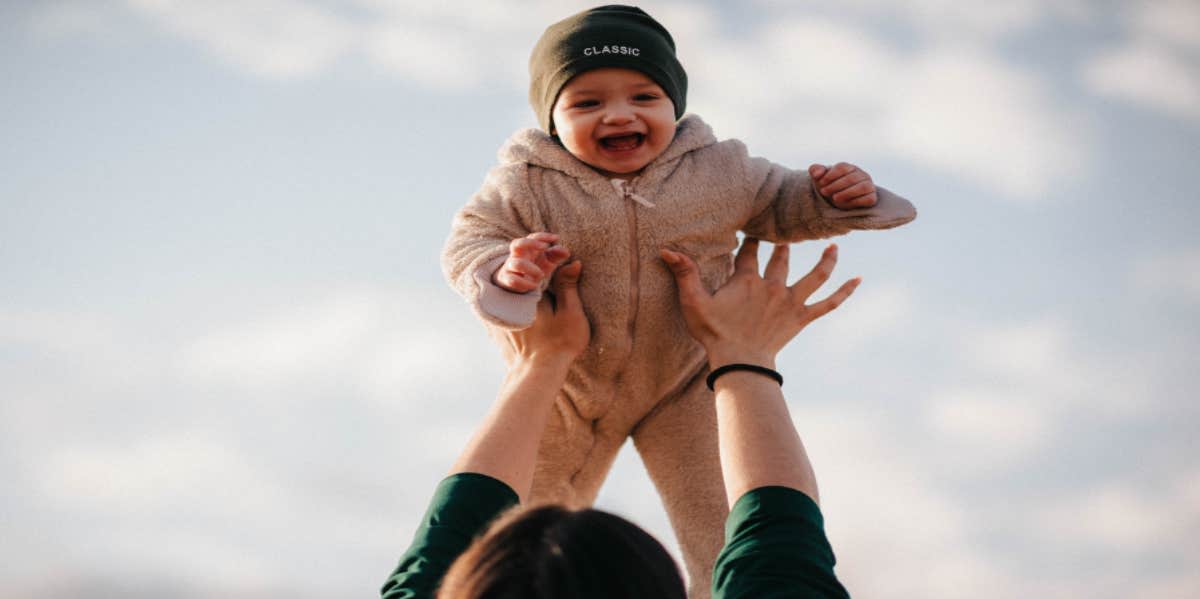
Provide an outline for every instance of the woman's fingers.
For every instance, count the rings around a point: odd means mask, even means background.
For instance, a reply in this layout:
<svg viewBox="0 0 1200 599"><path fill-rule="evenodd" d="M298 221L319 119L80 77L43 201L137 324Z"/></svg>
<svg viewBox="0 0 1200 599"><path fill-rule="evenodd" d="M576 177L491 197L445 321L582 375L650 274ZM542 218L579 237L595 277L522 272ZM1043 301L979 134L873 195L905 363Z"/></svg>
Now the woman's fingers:
<svg viewBox="0 0 1200 599"><path fill-rule="evenodd" d="M582 262L577 260L558 269L552 280L552 284L556 300L556 311L562 311L574 309L579 302L578 289L578 283L582 268Z"/></svg>
<svg viewBox="0 0 1200 599"><path fill-rule="evenodd" d="M829 279L837 262L837 244L830 244L824 251L818 262L812 270L790 287L794 294L798 294L799 301L804 301Z"/></svg>
<svg viewBox="0 0 1200 599"><path fill-rule="evenodd" d="M768 281L776 282L785 286L789 267L789 260L790 252L789 245L785 243L781 243L775 245L766 267L764 271L763 278Z"/></svg>
<svg viewBox="0 0 1200 599"><path fill-rule="evenodd" d="M751 237L746 237L738 251L735 260L735 274L743 273L758 274L758 259L757 255L759 246L759 239Z"/></svg>
<svg viewBox="0 0 1200 599"><path fill-rule="evenodd" d="M700 279L697 267L689 256L662 247L660 255L674 276L678 288L681 305L685 307L697 305L711 296Z"/></svg>
<svg viewBox="0 0 1200 599"><path fill-rule="evenodd" d="M844 283L832 294L823 300L809 306L806 309L809 316L808 322L812 322L837 308L854 292L861 282L861 278L856 277Z"/></svg>

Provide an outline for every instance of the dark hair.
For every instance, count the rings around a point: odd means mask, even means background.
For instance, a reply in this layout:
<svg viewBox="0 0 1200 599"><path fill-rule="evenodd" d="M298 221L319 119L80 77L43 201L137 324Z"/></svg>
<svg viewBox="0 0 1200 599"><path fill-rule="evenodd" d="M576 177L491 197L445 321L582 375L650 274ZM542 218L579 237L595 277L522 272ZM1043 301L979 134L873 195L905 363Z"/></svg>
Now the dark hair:
<svg viewBox="0 0 1200 599"><path fill-rule="evenodd" d="M624 598L685 599L686 591L677 565L661 544L644 530L619 516L593 509L572 510L559 506L550 505L526 510L515 510L495 523L485 535L478 539L456 560L447 573L437 594L438 599L599 599Z"/></svg>

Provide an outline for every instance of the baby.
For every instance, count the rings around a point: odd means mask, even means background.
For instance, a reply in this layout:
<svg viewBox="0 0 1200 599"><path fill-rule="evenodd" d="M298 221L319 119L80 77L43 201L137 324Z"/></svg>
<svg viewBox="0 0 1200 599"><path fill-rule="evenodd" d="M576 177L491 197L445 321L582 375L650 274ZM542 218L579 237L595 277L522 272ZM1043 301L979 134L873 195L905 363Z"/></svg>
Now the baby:
<svg viewBox="0 0 1200 599"><path fill-rule="evenodd" d="M482 188L456 216L441 260L447 279L489 326L501 329L521 329L532 323L536 305L552 272L573 255L585 265L579 289L593 330L590 347L574 364L542 442L531 499L580 506L592 503L623 442L630 436L660 495L681 546L694 597L708 597L712 564L723 542L723 523L728 512L718 458L714 398L704 381L709 369L702 348L690 337L682 319L672 276L659 257L663 247L693 256L709 289L717 288L730 276L738 232L778 243L825 238L859 229L887 229L912 221L916 213L910 202L874 185L867 173L847 163L795 171L749 155L737 140L718 141L700 117L684 114L687 80L669 32L643 11L623 5L589 9L548 27L530 58L530 100L542 128L519 131L504 145Z"/></svg>

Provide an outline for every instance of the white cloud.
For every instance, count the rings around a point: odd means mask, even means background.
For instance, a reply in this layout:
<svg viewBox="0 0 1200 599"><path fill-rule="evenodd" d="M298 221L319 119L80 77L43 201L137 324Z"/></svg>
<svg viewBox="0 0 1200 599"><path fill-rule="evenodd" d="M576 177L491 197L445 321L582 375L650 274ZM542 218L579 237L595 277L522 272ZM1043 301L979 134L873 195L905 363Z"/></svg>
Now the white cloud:
<svg viewBox="0 0 1200 599"><path fill-rule="evenodd" d="M1195 61L1190 61L1156 41L1142 40L1129 43L1098 55L1085 65L1083 75L1086 84L1096 94L1117 98L1151 110L1200 123L1200 69Z"/></svg>
<svg viewBox="0 0 1200 599"><path fill-rule="evenodd" d="M941 392L930 400L928 416L935 431L952 443L970 448L969 468L978 470L982 464L1008 464L1027 457L1043 447L1051 438L1055 426L1052 420L1054 408L1047 405L1047 398L1029 395L1018 391L1003 392L992 389L959 389Z"/></svg>
<svg viewBox="0 0 1200 599"><path fill-rule="evenodd" d="M942 379L921 403L922 425L944 449L941 461L959 477L991 476L997 471L1012 471L1034 458L1043 459L1045 450L1082 421L1107 420L1114 423L1133 417L1145 417L1163 408L1162 402L1146 392L1160 375L1155 369L1156 360L1146 359L1143 349L1129 348L1117 351L1090 344L1060 318L1044 317L1021 322L997 324L960 324L950 329L958 345L953 377Z"/></svg>
<svg viewBox="0 0 1200 599"><path fill-rule="evenodd" d="M571 13L574 5L584 3L518 2L433 2L358 0L338 6L305 0L126 0L127 7L167 32L197 44L230 65L256 76L284 80L309 78L330 70L341 59L363 59L389 73L428 89L455 92L505 86L518 90L525 88L525 63L530 49L544 26ZM73 23L82 19L79 15L68 15Z"/></svg>
<svg viewBox="0 0 1200 599"><path fill-rule="evenodd" d="M1151 552L1180 550L1197 555L1197 549L1191 538L1200 527L1200 509L1194 501L1195 489L1179 484L1152 491L1149 485L1135 485L1118 481L1103 486L1063 496L1049 504L1036 515L1039 530L1048 543L1056 544L1092 546L1114 555L1131 559Z"/></svg>
<svg viewBox="0 0 1200 599"><path fill-rule="evenodd" d="M1094 94L1118 99L1164 115L1200 123L1200 5L1186 0L1151 0L1123 5L1120 15L1127 28L1127 39L1098 53L1081 66L1081 79Z"/></svg>
<svg viewBox="0 0 1200 599"><path fill-rule="evenodd" d="M111 34L116 27L112 21L114 11L113 0L94 0L90 2L72 1L64 1L49 3L42 3L36 11L30 14L29 26L35 34L54 38L66 38L78 36L100 37L110 41L117 37Z"/></svg>
<svg viewBox="0 0 1200 599"><path fill-rule="evenodd" d="M1066 328L1063 322L1047 318L1012 325L984 326L962 340L963 351L975 366L986 371L1012 374L1018 376L1033 376L1049 374L1062 368L1068 359L1066 347Z"/></svg>
<svg viewBox="0 0 1200 599"><path fill-rule="evenodd" d="M117 333L113 324L103 319L78 313L66 313L46 311L22 310L0 307L0 343L16 345L29 345L57 353L83 350L92 351L114 345L113 340Z"/></svg>
<svg viewBox="0 0 1200 599"><path fill-rule="evenodd" d="M841 409L824 411L805 409L797 411L793 418L812 458L819 483L827 531L839 560L838 573L853 594L874 597L951 597L968 581L971 588L986 588L1003 576L980 549L969 541L973 525L961 501L939 487L936 471L914 451L905 431L869 412Z"/></svg>
<svg viewBox="0 0 1200 599"><path fill-rule="evenodd" d="M380 325L382 305L377 295L361 292L348 292L307 305L290 306L273 315L208 334L194 342L182 352L179 370L188 379L199 382L215 382L239 385L265 385L290 384L326 377L347 360L353 358L363 339Z"/></svg>
<svg viewBox="0 0 1200 599"><path fill-rule="evenodd" d="M58 385L64 377L50 374L69 371L71 375L87 379L89 383L79 399L91 399L103 390L136 386L143 381L152 380L159 374L150 357L152 351L145 346L145 338L131 335L124 324L97 314L38 309L17 309L0 306L0 345L20 352L31 350L38 356L40 369L17 372L10 382L9 393L13 396L21 396L27 391L34 396L45 394L59 396L62 392Z"/></svg>
<svg viewBox="0 0 1200 599"><path fill-rule="evenodd" d="M187 507L200 504L225 510L223 516L229 517L249 511L267 513L285 504L280 492L270 484L264 474L250 467L246 458L227 442L206 433L181 432L148 437L137 441L125 448L103 450L95 447L62 449L49 457L39 473L41 491L48 500L87 512L114 511L145 516L175 514L181 517L194 516Z"/></svg>
<svg viewBox="0 0 1200 599"><path fill-rule="evenodd" d="M295 559L312 559L331 566L335 571L312 583L318 588L358 584L346 572L364 575L365 565L353 561L362 547L373 548L379 552L378 577L404 542L379 533L394 521L394 515L362 510L356 503L332 501L298 481L292 464L273 462L245 451L233 440L215 432L197 430L161 430L119 446L75 445L48 452L34 466L38 505L79 518L71 531L51 530L49 539L72 539L60 549L68 577L94 570L118 580L140 581L162 579L189 585L221 583L241 592L257 588L288 588L294 584ZM389 504L398 510L419 513L419 503L400 493ZM410 464L409 472L417 479L424 473L419 464ZM313 447L296 448L296 452L314 451Z"/></svg>
<svg viewBox="0 0 1200 599"><path fill-rule="evenodd" d="M1182 46L1200 50L1200 5L1192 0L1151 0L1125 4L1127 18L1132 20L1134 29L1146 37L1153 39L1159 39Z"/></svg>
<svg viewBox="0 0 1200 599"><path fill-rule="evenodd" d="M1190 248L1146 257L1135 264L1129 280L1135 291L1144 294L1166 299L1193 303L1200 302L1200 248Z"/></svg>
<svg viewBox="0 0 1200 599"><path fill-rule="evenodd" d="M807 343L826 351L848 355L864 351L870 343L885 337L917 319L915 295L911 287L893 282L881 282L860 288L851 299L839 308L835 317L824 318L805 332ZM815 297L819 300L832 289L819 291Z"/></svg>
<svg viewBox="0 0 1200 599"><path fill-rule="evenodd" d="M837 4L838 11L843 11L856 20L883 20L910 28L922 38L987 44L1050 22L1077 22L1091 19L1099 11L1085 0L1062 0L1052 3L1039 0L1013 0L1006 2L991 2L987 0L911 0L903 3L886 0L846 0ZM828 4L813 2L796 2L792 0L760 0L755 4L774 13L801 15L828 9Z"/></svg>
<svg viewBox="0 0 1200 599"><path fill-rule="evenodd" d="M648 8L671 27L691 77L690 107L716 124L718 134L746 138L753 149L785 162L864 161L883 156L900 158L992 188L1014 198L1030 200L1044 196L1050 181L1079 174L1089 162L1085 134L1068 112L1052 103L1039 80L1003 63L973 37L926 36L926 45L913 48L883 41L850 15L815 17L784 10L747 35L735 38L719 28L722 19L715 9L690 4L668 3ZM525 89L527 53L545 26L586 5L566 6L540 1L520 4L451 2L426 3L359 0L352 10L335 11L325 5L299 0L197 2L193 0L127 0L129 7L168 32L194 42L226 62L255 75L279 79L307 78L328 70L340 60L356 57L427 89L457 93L501 87L518 94ZM956 3L930 0L900 12L917 22L938 23L931 31L1016 31L1055 13L1035 3L978 3L967 9Z"/></svg>
<svg viewBox="0 0 1200 599"><path fill-rule="evenodd" d="M198 44L228 62L255 74L272 78L287 79L309 76L327 68L350 49L356 36L352 25L335 14L299 0L259 0L252 2L229 0L196 1L192 0L127 0L129 7L171 33Z"/></svg>
<svg viewBox="0 0 1200 599"><path fill-rule="evenodd" d="M883 156L909 161L996 190L1009 197L1029 201L1043 199L1050 183L1085 173L1089 162L1085 127L1051 99L1043 81L972 45L933 45L914 50L887 43L863 29L845 22L811 18L797 18L777 22L745 40L710 38L693 44L698 50L691 63L698 66L692 106L714 124L718 134L745 138L755 153L765 153L779 161L828 162L846 159L862 163ZM755 64L786 76L769 77Z"/></svg>
<svg viewBox="0 0 1200 599"><path fill-rule="evenodd" d="M417 403L399 401L399 396L420 396L431 391L444 396L459 396L472 390L483 397L490 397L493 382L500 379L503 366L497 349L463 303L433 304L428 301L428 290L388 290L363 288L330 291L247 320L214 326L213 331L186 344L176 355L174 370L188 383L234 389L269 391L256 397L293 398L287 391L333 382L352 388L355 395L395 408L412 407ZM468 373L461 372L465 364L473 369Z"/></svg>
<svg viewBox="0 0 1200 599"><path fill-rule="evenodd" d="M1052 181L1058 184L1083 174L1090 159L1083 141L1087 133L1064 109L1053 104L1042 82L1027 72L967 48L944 47L926 53L907 65L904 82L890 91L893 96L883 109L888 118L883 125L883 141L894 153L1000 191L1011 197L1029 201L1044 200Z"/></svg>

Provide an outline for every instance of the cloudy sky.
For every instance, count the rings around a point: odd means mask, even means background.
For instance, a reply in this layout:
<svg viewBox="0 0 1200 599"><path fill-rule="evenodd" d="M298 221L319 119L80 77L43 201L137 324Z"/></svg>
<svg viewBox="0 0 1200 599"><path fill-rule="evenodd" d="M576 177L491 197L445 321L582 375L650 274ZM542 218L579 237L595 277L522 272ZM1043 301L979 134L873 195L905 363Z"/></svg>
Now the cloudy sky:
<svg viewBox="0 0 1200 599"><path fill-rule="evenodd" d="M535 121L525 99L527 53L544 26L588 5L576 2L353 0L8 0L0 6L0 514L0 597L335 597L373 594L403 550L430 492L495 394L502 365L477 322L441 279L437 258L452 215L479 185L504 138ZM918 205L920 218L905 229L843 238L841 273L866 278L852 302L802 335L781 357L790 405L816 465L840 574L857 597L1195 597L1200 590L1200 206L1200 4L1194 1L848 0L841 2L644 3L674 34L690 78L689 109L704 116L720 137L741 137L755 153L792 166L851 160ZM625 449L598 501L672 542L663 512L634 452ZM816 259L819 243L796 248L794 265Z"/></svg>

